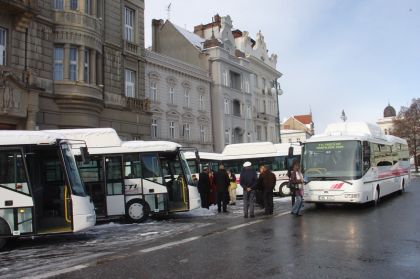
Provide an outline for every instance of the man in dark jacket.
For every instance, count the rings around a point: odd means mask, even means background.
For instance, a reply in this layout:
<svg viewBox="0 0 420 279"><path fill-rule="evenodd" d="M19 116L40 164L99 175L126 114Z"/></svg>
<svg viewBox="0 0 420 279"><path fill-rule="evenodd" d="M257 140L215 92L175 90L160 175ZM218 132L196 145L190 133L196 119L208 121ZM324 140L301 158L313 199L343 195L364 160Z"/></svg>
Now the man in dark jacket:
<svg viewBox="0 0 420 279"><path fill-rule="evenodd" d="M240 175L240 184L242 188L243 186L243 205L244 217L248 219L248 210L249 212L250 217L254 217L254 210L255 194L257 178L257 173L251 167L251 163L248 161L243 164L243 169Z"/></svg>
<svg viewBox="0 0 420 279"><path fill-rule="evenodd" d="M262 189L263 202L265 210L265 211L264 215L272 215L273 213L273 190L275 186L276 182L276 178L275 174L271 172L267 166L264 165L260 167L260 175L258 179L258 188Z"/></svg>
<svg viewBox="0 0 420 279"><path fill-rule="evenodd" d="M214 179L216 187L218 212L221 212L222 205L223 207L223 212L227 212L227 203L228 189L230 182L229 176L228 175L225 169L223 164L219 164L219 171L217 171L214 175Z"/></svg>
<svg viewBox="0 0 420 279"><path fill-rule="evenodd" d="M204 168L202 172L199 175L198 186L198 190L200 194L202 208L205 208L209 209L210 188L210 181L208 172L208 168Z"/></svg>

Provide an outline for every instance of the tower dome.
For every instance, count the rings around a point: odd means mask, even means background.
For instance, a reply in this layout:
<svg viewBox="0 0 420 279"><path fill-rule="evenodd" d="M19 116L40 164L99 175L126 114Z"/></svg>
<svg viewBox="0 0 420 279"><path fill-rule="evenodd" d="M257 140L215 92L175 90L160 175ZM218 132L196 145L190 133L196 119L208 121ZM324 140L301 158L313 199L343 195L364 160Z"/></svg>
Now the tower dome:
<svg viewBox="0 0 420 279"><path fill-rule="evenodd" d="M384 110L384 118L391 117L395 117L396 115L396 111L394 107L392 107L389 103L388 105Z"/></svg>

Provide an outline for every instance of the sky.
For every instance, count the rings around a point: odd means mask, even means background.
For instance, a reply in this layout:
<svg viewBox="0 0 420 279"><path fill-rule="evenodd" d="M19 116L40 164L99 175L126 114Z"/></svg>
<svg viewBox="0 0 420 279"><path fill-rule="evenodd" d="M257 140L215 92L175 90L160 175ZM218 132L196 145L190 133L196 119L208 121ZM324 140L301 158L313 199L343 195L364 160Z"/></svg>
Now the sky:
<svg viewBox="0 0 420 279"><path fill-rule="evenodd" d="M268 0L261 1L245 0L214 0L210 1L194 0L145 0L145 43L147 48L151 43L151 19L168 19L167 6L171 4L169 17L172 22L191 31L195 25L209 23L216 13L222 16L230 15L233 21L233 28L248 31L253 38L260 29L264 37L270 54L274 53L278 55L277 68L283 75L279 80L284 93L279 99L280 118L312 112L316 133L321 133L327 124L340 121L341 114L344 109L348 121L362 121L375 122L382 117L384 108L390 103L398 112L402 106L409 106L412 99L420 97L420 1L412 0Z"/></svg>

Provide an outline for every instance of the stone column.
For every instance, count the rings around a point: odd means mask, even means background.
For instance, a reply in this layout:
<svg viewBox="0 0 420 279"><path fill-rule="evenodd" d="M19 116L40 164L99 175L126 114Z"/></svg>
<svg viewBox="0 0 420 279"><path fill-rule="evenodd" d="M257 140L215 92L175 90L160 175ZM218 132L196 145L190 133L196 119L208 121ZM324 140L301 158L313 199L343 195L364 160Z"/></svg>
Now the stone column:
<svg viewBox="0 0 420 279"><path fill-rule="evenodd" d="M89 74L90 80L90 84L96 85L97 83L96 66L96 51L92 49L91 48L89 56L90 59L89 64L89 68L90 72Z"/></svg>
<svg viewBox="0 0 420 279"><path fill-rule="evenodd" d="M83 82L84 80L84 46L79 46L78 49L78 66L77 68L78 72L78 76L77 80Z"/></svg>
<svg viewBox="0 0 420 279"><path fill-rule="evenodd" d="M97 53L96 66L97 80L97 84L100 85L104 85L103 78L103 64L102 66L103 60L103 55L99 53Z"/></svg>
<svg viewBox="0 0 420 279"><path fill-rule="evenodd" d="M83 13L85 12L85 0L78 0L78 10Z"/></svg>
<svg viewBox="0 0 420 279"><path fill-rule="evenodd" d="M91 0L91 15L96 17L97 15L97 0Z"/></svg>
<svg viewBox="0 0 420 279"><path fill-rule="evenodd" d="M69 79L69 67L70 49L70 44L64 44L63 62L63 80L68 81Z"/></svg>

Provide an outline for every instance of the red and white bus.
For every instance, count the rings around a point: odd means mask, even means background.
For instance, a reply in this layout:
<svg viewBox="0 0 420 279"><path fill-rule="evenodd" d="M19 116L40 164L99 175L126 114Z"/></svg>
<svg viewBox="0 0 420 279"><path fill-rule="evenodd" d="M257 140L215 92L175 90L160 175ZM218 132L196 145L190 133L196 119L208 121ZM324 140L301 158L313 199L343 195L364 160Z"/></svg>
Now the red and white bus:
<svg viewBox="0 0 420 279"><path fill-rule="evenodd" d="M372 202L377 205L381 197L398 191L403 192L406 186L410 181L410 170L408 146L406 140L393 136L385 136L377 125L361 122L352 123L342 123L330 124L323 134L314 136L304 143L302 154L302 169L306 182L304 189L304 196L305 202L314 203L318 205L328 203L361 203Z"/></svg>

